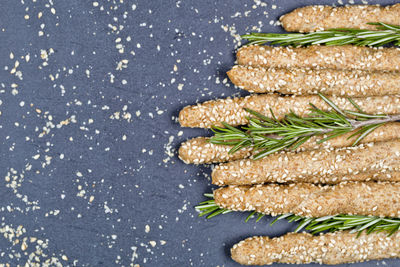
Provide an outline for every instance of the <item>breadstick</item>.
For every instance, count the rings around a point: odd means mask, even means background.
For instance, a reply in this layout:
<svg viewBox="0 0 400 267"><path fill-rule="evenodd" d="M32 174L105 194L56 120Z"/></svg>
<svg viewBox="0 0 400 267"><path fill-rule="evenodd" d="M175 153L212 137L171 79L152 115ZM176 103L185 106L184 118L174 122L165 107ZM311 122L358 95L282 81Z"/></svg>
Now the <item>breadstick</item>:
<svg viewBox="0 0 400 267"><path fill-rule="evenodd" d="M242 159L250 157L253 153L253 151L250 147L242 149L232 154L228 153L232 146L213 144L209 142L210 138L204 137L197 137L184 142L179 149L179 156L185 163L204 164L217 163ZM332 148L347 147L352 145L356 137L349 138L352 133L348 133L319 144L317 143L322 137L313 137L303 144L297 151L314 150ZM400 138L400 123L393 122L395 123L388 123L378 128L370 134L363 138L360 143L365 143L387 141Z"/></svg>
<svg viewBox="0 0 400 267"><path fill-rule="evenodd" d="M234 126L247 124L248 121L246 117L250 115L244 108L249 108L269 117L271 108L278 119L281 119L291 111L300 116L304 116L309 114L310 102L322 110L330 110L330 107L320 97L315 95L309 96L291 96L281 97L274 94L262 94L260 95L252 95L242 98L228 98L208 101L198 105L187 106L180 111L179 116L179 121L182 127L194 127L209 128L213 125L221 126L222 121ZM400 96L375 96L377 97L352 98L365 112L373 114L381 113L390 114L400 114ZM356 111L354 107L345 97L330 97L329 99L342 109Z"/></svg>
<svg viewBox="0 0 400 267"><path fill-rule="evenodd" d="M246 265L269 265L275 263L302 264L312 263L327 264L331 265L366 261L400 257L400 232L396 233L390 236L383 232L368 235L364 233L359 236L349 231L337 231L339 232L322 234L314 236L308 233L289 233L280 237L270 238L266 236L250 237L234 245L231 251L232 259L241 264Z"/></svg>
<svg viewBox="0 0 400 267"><path fill-rule="evenodd" d="M348 96L352 97L393 95L400 94L400 75L395 72L384 72L380 71L376 72L357 70L315 69L294 68L290 69L282 68L260 68L248 66L235 66L227 73L232 83L243 89L257 93L269 93L278 92L284 94L307 95L316 94L319 92L327 95Z"/></svg>
<svg viewBox="0 0 400 267"><path fill-rule="evenodd" d="M378 5L355 5L336 7L319 5L309 6L298 8L280 17L283 28L287 31L304 32L312 32L326 29L339 28L350 28L376 30L376 26L366 24L370 22L381 22L389 24L400 25L400 4L393 5L382 7Z"/></svg>
<svg viewBox="0 0 400 267"><path fill-rule="evenodd" d="M215 167L212 172L212 183L218 185L234 185L259 184L273 182L278 182L282 183L289 182L330 183L337 183L343 181L357 179L355 180L364 179L362 173L375 174L383 174L375 178L379 180L400 181L399 175L392 176L384 175L391 171L397 172L400 171L400 139L396 139L387 142L371 143L354 147L308 151L296 153L292 152L283 152L271 155L259 160L245 159L221 164Z"/></svg>
<svg viewBox="0 0 400 267"><path fill-rule="evenodd" d="M400 49L396 48L377 48L354 46L349 45L341 46L321 46L315 45L307 47L300 47L296 48L286 47L277 47L252 45L240 48L237 53L237 60L239 65L245 65L269 67L290 68L321 68L344 69L358 69L372 71L398 71L400 68Z"/></svg>
<svg viewBox="0 0 400 267"><path fill-rule="evenodd" d="M209 142L209 138L203 137L198 137L189 140L183 143L182 144L179 149L179 158L183 161L188 164L192 163L197 164L205 164L223 162L251 157L252 148L245 148L238 151L236 153L230 154L229 151L231 148L230 146L220 145L213 144Z"/></svg>
<svg viewBox="0 0 400 267"><path fill-rule="evenodd" d="M369 216L400 217L400 183L382 182L345 182L337 185L317 185L305 183L291 184L273 184L250 186L230 186L218 189L214 191L215 202L219 207L235 211L254 211L265 214L274 216L289 213L305 217L319 217L342 214Z"/></svg>

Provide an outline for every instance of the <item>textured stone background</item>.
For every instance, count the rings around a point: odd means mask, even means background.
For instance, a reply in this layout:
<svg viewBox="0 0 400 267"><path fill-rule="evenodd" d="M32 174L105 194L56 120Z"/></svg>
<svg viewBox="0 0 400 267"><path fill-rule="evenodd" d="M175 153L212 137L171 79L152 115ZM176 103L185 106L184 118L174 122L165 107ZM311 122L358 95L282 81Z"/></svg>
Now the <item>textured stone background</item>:
<svg viewBox="0 0 400 267"><path fill-rule="evenodd" d="M340 1L260 1L256 0L222 1L100 0L90 1L68 0L0 0L0 201L0 262L12 266L37 263L70 266L216 266L238 266L229 258L229 248L238 241L248 236L265 234L277 237L294 227L284 222L268 227L271 218L264 218L260 223L244 222L245 215L239 213L222 216L209 220L198 218L193 206L204 199L202 194L211 190L208 178L211 171L208 167L184 165L174 154L180 143L190 137L210 134L203 129L181 129L175 119L179 111L185 105L216 98L242 94L228 82L225 73L234 63L234 51L238 44L236 36L251 31L277 32L282 30L275 22L280 15L296 7L311 4L344 4ZM353 266L399 265L399 261L388 260ZM395 1L371 1L369 2L387 4Z"/></svg>

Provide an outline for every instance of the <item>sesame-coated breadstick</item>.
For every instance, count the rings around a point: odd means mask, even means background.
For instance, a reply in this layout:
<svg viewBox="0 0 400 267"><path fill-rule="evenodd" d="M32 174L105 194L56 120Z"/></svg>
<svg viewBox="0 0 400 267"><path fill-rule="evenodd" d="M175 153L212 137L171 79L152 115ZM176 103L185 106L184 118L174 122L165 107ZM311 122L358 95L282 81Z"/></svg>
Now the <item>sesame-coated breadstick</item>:
<svg viewBox="0 0 400 267"><path fill-rule="evenodd" d="M335 28L349 28L374 30L377 28L373 25L368 25L369 22L381 22L396 25L400 25L400 4L393 5L382 7L378 5L355 5L336 7L319 5L300 7L280 17L283 28L287 31L302 32L311 32Z"/></svg>
<svg viewBox="0 0 400 267"><path fill-rule="evenodd" d="M337 185L317 185L305 183L287 184L272 184L249 186L231 186L220 188L214 191L215 202L219 207L235 211L254 211L265 214L274 216L289 213L304 217L319 217L342 214L369 216L400 217L400 183L382 182L345 182Z"/></svg>
<svg viewBox="0 0 400 267"><path fill-rule="evenodd" d="M290 68L321 68L344 69L356 69L372 71L396 71L400 70L400 48L377 48L354 46L349 45L341 46L323 46L315 45L307 47L300 47L296 48L286 47L276 47L252 45L240 48L237 53L237 60L239 65L245 65L269 67Z"/></svg>
<svg viewBox="0 0 400 267"><path fill-rule="evenodd" d="M184 142L179 149L179 157L186 163L203 164L218 163L242 159L250 157L253 153L252 149L250 147L242 149L232 154L228 153L232 146L213 144L209 142L210 138L204 137L197 137ZM352 133L348 133L319 144L317 143L323 136L317 136L313 137L303 144L298 150L299 151L323 149L331 148L346 147L351 146L356 137L349 138ZM387 141L400 138L400 123L396 122L388 123L379 127L360 141L360 143L365 143Z"/></svg>
<svg viewBox="0 0 400 267"><path fill-rule="evenodd" d="M209 128L213 125L220 126L222 121L234 126L248 124L247 116L251 115L243 109L248 108L267 116L271 116L270 109L272 109L277 119L281 119L291 111L300 116L305 116L309 113L310 103L323 110L329 110L331 109L322 98L316 95L308 96L289 96L283 97L272 94L263 94L259 95L253 95L242 98L228 98L208 101L197 105L187 106L180 111L179 116L179 121L182 127L194 127ZM361 108L364 112L372 114L382 113L389 114L400 114L400 96L375 96L377 97L352 98ZM351 110L356 111L355 107L344 97L329 97L329 99L337 105L341 110Z"/></svg>
<svg viewBox="0 0 400 267"><path fill-rule="evenodd" d="M212 172L212 183L218 185L238 185L259 184L273 182L281 182L279 183L292 182L325 183L337 183L343 181L357 179L357 181L366 177L358 177L364 173L373 174L382 174L375 178L378 180L399 181L399 175L387 176L391 172L400 172L400 139L396 139L391 141L374 143L363 144L357 147L353 147L297 152L283 152L271 155L259 160L245 159L221 164L215 167ZM355 175L358 178L351 178Z"/></svg>
<svg viewBox="0 0 400 267"><path fill-rule="evenodd" d="M223 162L241 159L247 158L251 156L252 148L244 148L232 154L229 153L231 146L213 144L209 142L209 138L205 137L197 137L182 143L179 149L179 158L183 161L188 164L192 163L197 164L205 164Z"/></svg>
<svg viewBox="0 0 400 267"><path fill-rule="evenodd" d="M334 233L329 233L317 235L312 235L308 233L289 233L280 237L270 238L266 236L250 237L234 245L231 251L232 259L241 264L246 265L269 265L275 263L304 264L311 263L329 264L329 265L349 263L400 257L400 232L396 233L390 236L383 232L368 235L364 233L359 236L349 231L339 231Z"/></svg>
<svg viewBox="0 0 400 267"><path fill-rule="evenodd" d="M374 72L359 70L316 69L294 68L289 69L285 68L268 68L245 66L235 66L227 73L231 81L236 85L242 89L257 93L269 93L278 92L284 94L307 95L316 94L319 92L328 95L347 96L352 97L393 95L400 94L400 75L396 72L386 72L378 71Z"/></svg>

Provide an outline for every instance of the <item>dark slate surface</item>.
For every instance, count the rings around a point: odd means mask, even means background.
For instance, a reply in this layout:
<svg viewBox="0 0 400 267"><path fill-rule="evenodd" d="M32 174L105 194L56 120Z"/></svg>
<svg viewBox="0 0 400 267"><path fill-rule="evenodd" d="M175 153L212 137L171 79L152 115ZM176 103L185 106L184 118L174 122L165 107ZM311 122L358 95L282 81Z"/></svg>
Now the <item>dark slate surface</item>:
<svg viewBox="0 0 400 267"><path fill-rule="evenodd" d="M246 33L254 26L266 32L281 31L280 27L272 25L280 15L296 7L311 4L341 4L333 1L256 1L138 1L118 0L110 1L2 0L0 4L0 157L0 265L7 262L11 266L49 263L53 265L76 266L237 266L229 257L229 249L235 242L252 235L278 236L294 228L285 222L268 227L269 218L257 223L243 223L243 214L230 214L208 221L199 217L192 207L203 199L202 194L211 190L208 178L211 170L207 167L185 165L176 157L175 152L180 143L190 137L210 134L202 129L181 129L175 119L181 107L200 101L239 94L226 80L225 72L233 65L235 44L233 33ZM355 265L353 266L399 265L400 261L389 260ZM386 4L396 1L369 1Z"/></svg>

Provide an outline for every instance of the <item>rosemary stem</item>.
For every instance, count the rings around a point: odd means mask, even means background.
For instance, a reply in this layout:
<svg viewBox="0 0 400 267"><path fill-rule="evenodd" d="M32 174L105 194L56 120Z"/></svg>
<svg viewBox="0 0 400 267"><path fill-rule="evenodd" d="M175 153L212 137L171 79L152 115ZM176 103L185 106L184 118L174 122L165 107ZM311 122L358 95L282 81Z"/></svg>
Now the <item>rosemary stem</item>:
<svg viewBox="0 0 400 267"><path fill-rule="evenodd" d="M371 120L360 121L352 120L351 123L354 129L360 128L366 126L374 124L387 123L389 122L400 121L400 114L396 114L394 115L386 115L386 117L385 118L369 119Z"/></svg>
<svg viewBox="0 0 400 267"><path fill-rule="evenodd" d="M386 115L385 118L381 118L365 120L366 121L349 120L352 129L355 130L361 128L365 126L376 124L400 121L400 114L397 114L393 115ZM335 130L336 129L330 129L326 128L328 129L324 129L317 132L311 132L297 137L297 138L304 137L313 136L317 134L322 135L327 134ZM274 134L269 134L265 137L277 139L281 139L284 137Z"/></svg>
<svg viewBox="0 0 400 267"><path fill-rule="evenodd" d="M354 130L367 126L372 125L397 121L400 121L400 114L397 114L393 115L388 115L384 118L371 119L363 121L353 120L349 120L352 130ZM335 130L333 129L325 129L317 132L319 133L317 134L324 135L322 134L327 134ZM312 132L299 136L300 137L314 136L317 133L313 132Z"/></svg>

